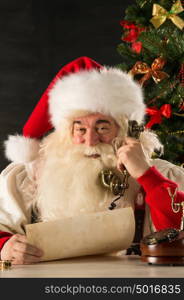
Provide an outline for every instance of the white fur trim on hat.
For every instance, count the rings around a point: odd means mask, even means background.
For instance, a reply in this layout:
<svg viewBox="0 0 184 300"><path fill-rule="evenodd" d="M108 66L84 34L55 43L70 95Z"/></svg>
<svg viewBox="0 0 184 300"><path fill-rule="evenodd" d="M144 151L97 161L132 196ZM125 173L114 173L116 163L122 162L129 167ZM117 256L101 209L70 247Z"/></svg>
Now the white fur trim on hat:
<svg viewBox="0 0 184 300"><path fill-rule="evenodd" d="M17 135L10 135L8 138L8 140L4 142L5 148L5 155L8 160L18 163L24 163L29 162L33 160L37 157L39 150L39 141L35 140L37 139L28 138L23 136Z"/></svg>
<svg viewBox="0 0 184 300"><path fill-rule="evenodd" d="M57 128L62 119L70 115L75 110L82 110L94 112L98 112L104 114L109 115L115 118L120 115L126 115L129 120L137 120L138 122L142 122L145 114L145 106L143 100L142 88L127 74L116 68L105 68L98 70L82 71L63 77L57 81L54 87L49 91L49 111L52 124Z"/></svg>

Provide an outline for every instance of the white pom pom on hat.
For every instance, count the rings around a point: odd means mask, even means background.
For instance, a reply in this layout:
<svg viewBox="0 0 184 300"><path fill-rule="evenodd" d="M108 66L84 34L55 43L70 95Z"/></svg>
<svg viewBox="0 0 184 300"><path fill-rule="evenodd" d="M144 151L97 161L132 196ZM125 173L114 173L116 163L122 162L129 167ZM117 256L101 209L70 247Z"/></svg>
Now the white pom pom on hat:
<svg viewBox="0 0 184 300"><path fill-rule="evenodd" d="M20 163L24 162L25 163L33 160L37 157L39 150L39 141L33 138L29 138L19 135L10 135L8 139L4 144L5 144L6 154L7 159L16 163Z"/></svg>

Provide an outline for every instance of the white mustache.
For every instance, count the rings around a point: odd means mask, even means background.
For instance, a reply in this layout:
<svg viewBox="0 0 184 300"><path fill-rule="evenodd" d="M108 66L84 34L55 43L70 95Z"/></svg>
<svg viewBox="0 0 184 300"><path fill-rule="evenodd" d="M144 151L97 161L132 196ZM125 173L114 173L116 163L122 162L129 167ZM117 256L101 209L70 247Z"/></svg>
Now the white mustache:
<svg viewBox="0 0 184 300"><path fill-rule="evenodd" d="M86 147L88 148L84 149L84 155L86 156L97 155L101 155L102 154L102 150L100 149L98 148L100 147Z"/></svg>
<svg viewBox="0 0 184 300"><path fill-rule="evenodd" d="M108 148L110 151L110 148L112 152L116 153L118 149L122 146L123 142L123 141L122 137L118 137L114 138L114 139L110 145L108 144L100 144L96 146L90 146L92 147L83 146L85 147L84 151L84 155L91 156L89 155L94 155L98 154L99 155L103 154L104 150Z"/></svg>

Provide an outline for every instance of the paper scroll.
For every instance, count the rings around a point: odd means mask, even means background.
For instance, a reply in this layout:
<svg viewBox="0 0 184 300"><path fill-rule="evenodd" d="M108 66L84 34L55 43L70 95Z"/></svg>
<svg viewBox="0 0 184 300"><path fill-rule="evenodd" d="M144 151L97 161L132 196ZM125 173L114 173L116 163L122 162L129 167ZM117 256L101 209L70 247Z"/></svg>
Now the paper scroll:
<svg viewBox="0 0 184 300"><path fill-rule="evenodd" d="M36 223L34 224L26 225L26 233L29 243L36 246L44 251L44 256L42 257L42 261L89 255L108 253L120 250L127 249L130 245L134 237L135 227L134 214L132 208L121 208L116 210L87 214L83 214L73 217L64 218L60 220Z"/></svg>

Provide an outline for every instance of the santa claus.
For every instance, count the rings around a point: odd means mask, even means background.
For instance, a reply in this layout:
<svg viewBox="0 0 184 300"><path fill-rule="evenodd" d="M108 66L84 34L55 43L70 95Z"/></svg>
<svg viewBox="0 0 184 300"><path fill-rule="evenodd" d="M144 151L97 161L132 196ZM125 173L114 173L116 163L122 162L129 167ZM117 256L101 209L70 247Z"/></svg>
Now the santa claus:
<svg viewBox="0 0 184 300"><path fill-rule="evenodd" d="M170 227L179 227L181 214L173 214L170 202L170 197L162 185L166 183L173 188L177 185L164 177L163 175L177 182L182 189L184 173L182 169L160 159L152 160L151 156L154 150L162 147L156 135L150 131L141 132L139 141L128 136L128 122L133 119L139 123L144 121L145 108L141 87L127 74L115 68L102 67L94 61L86 57L81 57L62 68L44 93L23 129L23 136L10 136L6 143L6 155L9 160L13 161L1 174L0 244L1 248L1 259L10 260L15 264L38 262L43 254L42 250L28 244L25 234L24 226L33 222L46 221L82 214L107 210L114 198L110 190L105 188L102 184L99 175L102 170L107 168L113 171L123 180L122 169L124 165L130 174L129 181L129 186L121 200L117 203L117 207L135 206L136 199L141 197L140 188L143 187L146 193L146 200L147 204L144 225L143 234L148 234L152 230Z"/></svg>

